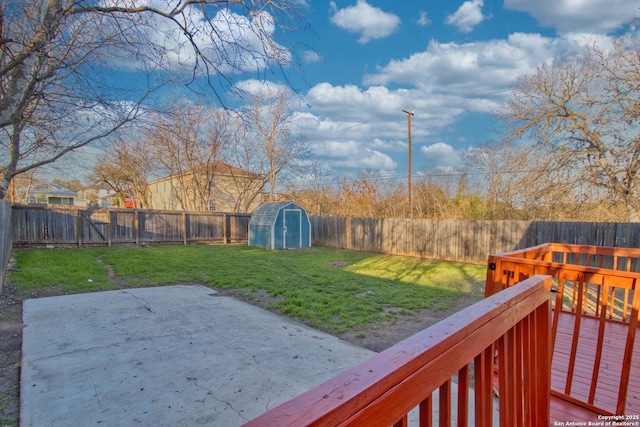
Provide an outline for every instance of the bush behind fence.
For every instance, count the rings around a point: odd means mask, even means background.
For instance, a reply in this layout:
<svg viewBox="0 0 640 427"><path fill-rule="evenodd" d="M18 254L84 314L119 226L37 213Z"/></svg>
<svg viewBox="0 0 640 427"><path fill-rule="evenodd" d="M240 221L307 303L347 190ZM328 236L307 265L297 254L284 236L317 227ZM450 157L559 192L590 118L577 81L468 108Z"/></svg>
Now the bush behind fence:
<svg viewBox="0 0 640 427"><path fill-rule="evenodd" d="M514 221L466 221L442 220L324 217L315 216L311 217L313 242L317 244L388 254L479 264L486 264L489 255L538 245L551 242L558 243L640 248L640 223L598 223L576 222Z"/></svg>

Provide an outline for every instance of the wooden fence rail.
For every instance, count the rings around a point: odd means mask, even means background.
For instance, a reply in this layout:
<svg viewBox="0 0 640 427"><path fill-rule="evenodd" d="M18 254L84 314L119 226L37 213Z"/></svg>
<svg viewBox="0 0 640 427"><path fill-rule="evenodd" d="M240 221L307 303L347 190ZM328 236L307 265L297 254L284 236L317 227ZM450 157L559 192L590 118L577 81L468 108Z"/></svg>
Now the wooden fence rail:
<svg viewBox="0 0 640 427"><path fill-rule="evenodd" d="M364 251L477 264L485 264L489 254L506 252L550 242L602 246L640 248L640 223L591 223L512 221L471 221L328 217L311 216L313 243ZM76 246L91 245L164 243L184 244L191 242L247 242L250 214L204 213L123 209L101 210L64 210L30 206L13 205L13 238L15 246L72 245ZM640 263L634 262L633 271L640 271Z"/></svg>
<svg viewBox="0 0 640 427"><path fill-rule="evenodd" d="M640 223L602 223L523 221L472 221L403 219L324 217L311 216L313 243L371 252L479 264L485 264L488 256L493 253L500 253L551 242L600 246L640 248Z"/></svg>
<svg viewBox="0 0 640 427"><path fill-rule="evenodd" d="M13 228L12 233L14 247L51 245L74 246L93 246L119 244L160 244L164 243L183 244L198 242L212 242L227 243L246 242L248 238L248 230L249 214L164 211L129 209L84 210L72 209L50 209L39 207L14 205L12 211Z"/></svg>

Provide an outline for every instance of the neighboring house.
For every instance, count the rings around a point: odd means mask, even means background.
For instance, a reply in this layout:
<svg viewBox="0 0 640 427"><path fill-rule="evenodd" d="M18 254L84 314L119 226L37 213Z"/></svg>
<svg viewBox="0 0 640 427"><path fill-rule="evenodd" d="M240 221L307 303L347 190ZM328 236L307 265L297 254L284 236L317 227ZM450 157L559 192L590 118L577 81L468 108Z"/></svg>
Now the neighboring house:
<svg viewBox="0 0 640 427"><path fill-rule="evenodd" d="M88 187L78 192L78 196L90 201L92 205L97 206L101 208L109 208L112 204L112 200L116 195L112 190L104 188L92 187Z"/></svg>
<svg viewBox="0 0 640 427"><path fill-rule="evenodd" d="M97 206L101 208L139 208L141 203L133 198L125 196L118 195L118 193L114 191L108 190L100 190L97 196Z"/></svg>
<svg viewBox="0 0 640 427"><path fill-rule="evenodd" d="M27 204L34 204L59 205L80 206L86 206L86 201L78 198L76 193L59 185L45 182L36 182L27 191Z"/></svg>
<svg viewBox="0 0 640 427"><path fill-rule="evenodd" d="M264 184L262 176L222 162L216 162L195 172L192 170L153 181L149 185L149 191L152 209L191 211L250 212L262 203L261 194Z"/></svg>

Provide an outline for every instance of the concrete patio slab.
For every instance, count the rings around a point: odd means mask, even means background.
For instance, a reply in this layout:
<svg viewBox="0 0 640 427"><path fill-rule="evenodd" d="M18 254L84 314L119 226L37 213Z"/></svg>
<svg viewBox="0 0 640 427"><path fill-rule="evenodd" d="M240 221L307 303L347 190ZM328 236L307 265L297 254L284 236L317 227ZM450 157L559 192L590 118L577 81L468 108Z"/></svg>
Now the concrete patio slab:
<svg viewBox="0 0 640 427"><path fill-rule="evenodd" d="M238 426L249 420L370 357L374 353L253 306L221 295L206 287L185 285L154 288L132 289L27 300L23 306L23 358L21 376L21 426L136 426Z"/></svg>

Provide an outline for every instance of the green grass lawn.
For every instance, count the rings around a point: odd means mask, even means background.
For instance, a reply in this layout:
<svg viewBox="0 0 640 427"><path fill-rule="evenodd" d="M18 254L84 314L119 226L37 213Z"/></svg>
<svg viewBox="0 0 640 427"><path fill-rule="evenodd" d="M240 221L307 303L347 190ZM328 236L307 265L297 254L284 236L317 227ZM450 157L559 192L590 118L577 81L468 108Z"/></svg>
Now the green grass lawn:
<svg viewBox="0 0 640 427"><path fill-rule="evenodd" d="M409 314L421 309L444 310L456 304L459 298L466 295L481 296L486 268L481 266L366 253L327 247L318 247L297 251L271 251L242 245L232 246L189 245L185 246L162 246L139 248L108 248L15 250L16 271L10 273L9 279L22 294L47 286L55 286L60 292L69 293L114 289L118 287L109 280L108 265L125 286L154 286L188 282L196 282L215 288L229 290L250 299L266 294L272 298L271 308L314 325L341 333L360 326L391 319L399 313Z"/></svg>

